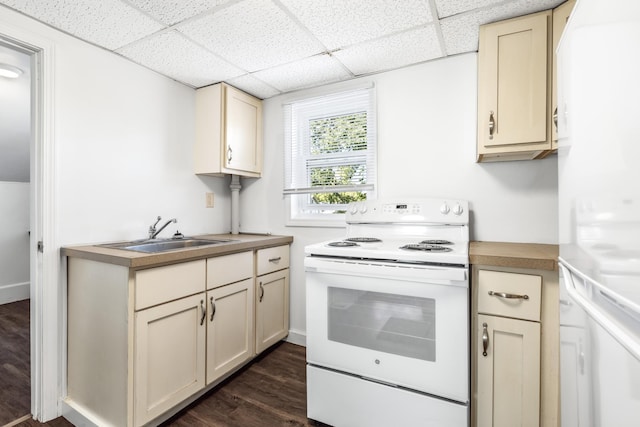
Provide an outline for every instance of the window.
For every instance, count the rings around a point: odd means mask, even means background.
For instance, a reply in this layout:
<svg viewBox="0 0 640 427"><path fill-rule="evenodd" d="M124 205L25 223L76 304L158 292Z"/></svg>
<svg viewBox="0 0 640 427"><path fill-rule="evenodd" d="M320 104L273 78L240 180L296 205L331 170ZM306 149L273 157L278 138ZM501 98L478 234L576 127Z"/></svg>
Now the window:
<svg viewBox="0 0 640 427"><path fill-rule="evenodd" d="M284 193L288 200L288 225L320 225L339 226L344 224L347 203L374 198L376 179L376 157L375 104L374 89L370 87L285 104L285 184Z"/></svg>

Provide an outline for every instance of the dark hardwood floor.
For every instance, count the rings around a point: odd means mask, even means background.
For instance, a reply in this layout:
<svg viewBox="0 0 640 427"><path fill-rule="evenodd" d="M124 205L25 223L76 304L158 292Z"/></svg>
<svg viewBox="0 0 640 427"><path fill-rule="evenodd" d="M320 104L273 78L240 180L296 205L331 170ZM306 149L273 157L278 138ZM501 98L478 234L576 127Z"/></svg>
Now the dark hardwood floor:
<svg viewBox="0 0 640 427"><path fill-rule="evenodd" d="M306 419L306 385L305 348L284 341L258 357L253 362L169 420L160 427L193 427L204 426L227 427L270 427L285 426L292 427L325 425ZM72 425L61 417L43 425L30 419L16 425L27 427L47 426L54 427L67 427Z"/></svg>
<svg viewBox="0 0 640 427"><path fill-rule="evenodd" d="M30 317L30 299L0 305L0 427L29 413L30 413Z"/></svg>

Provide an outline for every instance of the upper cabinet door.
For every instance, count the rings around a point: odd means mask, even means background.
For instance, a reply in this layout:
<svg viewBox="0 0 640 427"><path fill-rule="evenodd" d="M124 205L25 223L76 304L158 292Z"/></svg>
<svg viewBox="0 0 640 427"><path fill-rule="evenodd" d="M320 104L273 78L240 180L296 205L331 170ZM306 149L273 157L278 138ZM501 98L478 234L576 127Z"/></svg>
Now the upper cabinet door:
<svg viewBox="0 0 640 427"><path fill-rule="evenodd" d="M478 160L516 160L537 158L546 150L551 150L550 129L547 124L549 105L550 80L548 74L550 59L550 34L551 10L534 14L486 25L480 27L478 66Z"/></svg>
<svg viewBox="0 0 640 427"><path fill-rule="evenodd" d="M257 173L261 172L262 160L262 102L230 86L226 86L225 107L226 114L225 118L226 130L224 162L224 167L229 170Z"/></svg>
<svg viewBox="0 0 640 427"><path fill-rule="evenodd" d="M252 177L260 177L262 169L262 101L224 83L213 85L196 90L196 124L195 169L196 174L220 176L226 174L231 174Z"/></svg>
<svg viewBox="0 0 640 427"><path fill-rule="evenodd" d="M552 78L552 105L551 112L552 140L552 148L557 149L559 134L558 136L560 114L564 114L563 109L560 107L557 80L557 74L558 64L556 52L563 32L567 22L576 2L575 0L569 0L553 10L553 47L552 51L553 57Z"/></svg>

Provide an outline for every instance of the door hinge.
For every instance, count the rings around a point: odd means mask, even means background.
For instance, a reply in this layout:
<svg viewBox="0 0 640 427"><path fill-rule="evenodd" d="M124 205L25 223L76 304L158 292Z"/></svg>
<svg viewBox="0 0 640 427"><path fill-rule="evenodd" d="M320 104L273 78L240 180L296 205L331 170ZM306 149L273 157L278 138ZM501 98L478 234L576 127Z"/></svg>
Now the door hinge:
<svg viewBox="0 0 640 427"><path fill-rule="evenodd" d="M37 244L37 248L38 252L43 253L44 248L43 241L38 241Z"/></svg>

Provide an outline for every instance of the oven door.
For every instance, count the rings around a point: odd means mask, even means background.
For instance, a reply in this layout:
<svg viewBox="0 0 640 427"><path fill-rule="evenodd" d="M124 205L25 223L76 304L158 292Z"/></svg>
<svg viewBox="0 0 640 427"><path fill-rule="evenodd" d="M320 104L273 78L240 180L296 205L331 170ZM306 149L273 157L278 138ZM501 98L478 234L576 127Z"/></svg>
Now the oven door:
<svg viewBox="0 0 640 427"><path fill-rule="evenodd" d="M307 360L309 364L363 377L386 384L404 387L457 401L466 404L469 400L469 354L468 269L462 268L344 260L331 258L307 257L305 261L307 304Z"/></svg>

